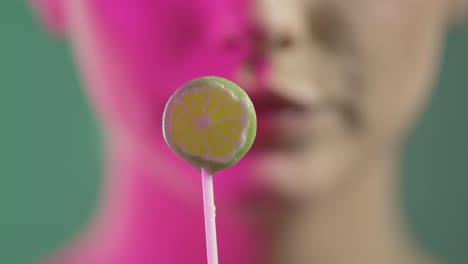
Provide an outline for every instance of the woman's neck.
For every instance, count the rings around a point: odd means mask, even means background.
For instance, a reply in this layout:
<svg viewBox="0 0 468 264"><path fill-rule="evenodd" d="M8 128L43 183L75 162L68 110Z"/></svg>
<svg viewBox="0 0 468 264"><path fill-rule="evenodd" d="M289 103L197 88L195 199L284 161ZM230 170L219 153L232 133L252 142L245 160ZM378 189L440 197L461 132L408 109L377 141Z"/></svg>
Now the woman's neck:
<svg viewBox="0 0 468 264"><path fill-rule="evenodd" d="M418 261L417 250L409 238L405 237L406 231L401 217L399 199L399 182L397 162L392 158L387 158L367 162L369 166L364 168L356 175L349 175L354 181L327 198L309 204L293 215L285 225L282 234L278 238L275 260L279 263L307 264L314 263L341 264L405 264L430 263L426 261Z"/></svg>
<svg viewBox="0 0 468 264"><path fill-rule="evenodd" d="M229 264L256 264L260 263L295 264L325 263L330 264L413 264L430 262L415 260L417 251L405 236L405 229L400 218L397 167L393 159L388 158L375 162L367 162L373 165L362 169L359 175L350 175L355 181L345 188L326 199L313 201L290 216L273 239L275 246L265 251L265 236L234 220L219 214L217 220L220 263ZM109 153L107 175L103 183L104 189L94 223L69 256L81 260L77 262L57 262L61 263L169 263L173 264L184 263L206 263L202 200L201 189L197 182L189 182L197 177L177 178L188 173L193 174L192 167L182 168L171 163L171 158L163 155L150 158L159 164L148 163L148 153L133 151L118 151L114 149ZM272 259L262 260L264 252L268 253Z"/></svg>

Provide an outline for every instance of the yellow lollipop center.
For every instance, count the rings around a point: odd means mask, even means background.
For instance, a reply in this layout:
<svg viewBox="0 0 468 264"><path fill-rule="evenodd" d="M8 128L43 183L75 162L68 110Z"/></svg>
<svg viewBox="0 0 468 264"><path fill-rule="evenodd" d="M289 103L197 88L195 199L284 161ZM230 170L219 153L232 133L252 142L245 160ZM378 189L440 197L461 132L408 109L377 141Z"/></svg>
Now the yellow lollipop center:
<svg viewBox="0 0 468 264"><path fill-rule="evenodd" d="M196 156L208 161L226 163L230 161L234 156L243 146L246 140L246 132L249 124L248 113L248 107L245 101L238 97L230 90L219 84L212 84L208 86L195 87L181 92L177 97L169 110L168 136L172 142L188 155Z"/></svg>

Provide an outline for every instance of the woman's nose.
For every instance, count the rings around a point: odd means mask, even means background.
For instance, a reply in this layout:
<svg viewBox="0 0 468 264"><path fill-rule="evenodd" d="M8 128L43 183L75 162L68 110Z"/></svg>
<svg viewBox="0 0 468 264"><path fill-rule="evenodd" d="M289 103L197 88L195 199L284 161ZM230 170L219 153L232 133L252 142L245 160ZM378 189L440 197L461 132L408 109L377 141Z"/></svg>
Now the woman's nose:
<svg viewBox="0 0 468 264"><path fill-rule="evenodd" d="M285 1L271 0L257 0L255 7L256 19L257 25L261 28L263 32L265 48L272 52L283 51L291 49L307 35L307 21L304 1L292 0Z"/></svg>
<svg viewBox="0 0 468 264"><path fill-rule="evenodd" d="M245 82L248 90L257 90L269 86L268 80L272 65L276 57L294 53L296 49L304 38L306 32L302 32L305 26L301 24L304 18L301 15L299 6L293 3L289 3L285 5L278 4L276 0L255 0L251 2L251 6L246 26L241 34L233 35L226 39L226 46L236 46L239 41L244 41L247 53L240 71L241 79ZM290 0L294 3L298 0Z"/></svg>

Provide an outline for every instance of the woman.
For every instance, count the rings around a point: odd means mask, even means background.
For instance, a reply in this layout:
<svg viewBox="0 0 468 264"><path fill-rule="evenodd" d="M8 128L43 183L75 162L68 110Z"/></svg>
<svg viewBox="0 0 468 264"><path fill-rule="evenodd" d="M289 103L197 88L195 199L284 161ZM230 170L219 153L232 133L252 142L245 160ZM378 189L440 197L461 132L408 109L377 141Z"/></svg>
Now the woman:
<svg viewBox="0 0 468 264"><path fill-rule="evenodd" d="M405 235L398 209L398 168L401 143L429 97L445 31L468 2L463 0L260 0L256 1L216 0L35 0L34 5L46 25L69 40L88 94L106 137L106 178L96 216L82 236L43 263L113 263L206 263L200 182L194 170L167 148L162 137L161 118L165 101L183 83L198 76L217 75L237 81L250 95L256 107L259 121L257 140L249 154L234 168L216 174L215 182L220 263L337 264L362 264L429 263Z"/></svg>

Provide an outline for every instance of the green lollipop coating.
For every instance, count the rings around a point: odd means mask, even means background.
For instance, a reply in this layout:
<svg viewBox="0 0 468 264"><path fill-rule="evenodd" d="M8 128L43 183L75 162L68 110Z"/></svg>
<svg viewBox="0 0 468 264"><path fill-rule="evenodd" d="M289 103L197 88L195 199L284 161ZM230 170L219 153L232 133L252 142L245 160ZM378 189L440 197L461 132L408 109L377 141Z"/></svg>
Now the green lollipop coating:
<svg viewBox="0 0 468 264"><path fill-rule="evenodd" d="M254 141L256 133L256 115L254 107L248 95L237 85L229 80L218 77L209 76L194 79L181 86L171 97L166 105L163 116L163 134L167 144L180 157L191 164L198 170L205 168L212 173L230 167L240 160L250 149Z"/></svg>

